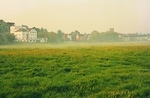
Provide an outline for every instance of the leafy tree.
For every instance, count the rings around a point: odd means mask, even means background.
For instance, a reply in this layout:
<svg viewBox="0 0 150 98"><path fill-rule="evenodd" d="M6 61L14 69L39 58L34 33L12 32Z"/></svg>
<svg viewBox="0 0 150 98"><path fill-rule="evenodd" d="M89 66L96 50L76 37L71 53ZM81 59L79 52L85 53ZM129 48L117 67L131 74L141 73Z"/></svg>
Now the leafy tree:
<svg viewBox="0 0 150 98"><path fill-rule="evenodd" d="M94 30L95 31L92 31L91 35L91 39L89 40L95 41L99 41L100 39L100 33L98 31Z"/></svg>
<svg viewBox="0 0 150 98"><path fill-rule="evenodd" d="M4 33L5 41L9 43L11 43L15 40L15 36L13 34L9 33Z"/></svg>
<svg viewBox="0 0 150 98"><path fill-rule="evenodd" d="M4 40L2 34L0 34L0 44L3 44Z"/></svg>
<svg viewBox="0 0 150 98"><path fill-rule="evenodd" d="M35 29L37 32L37 36L43 38L47 37L48 36L48 32L47 29L41 28L42 29L38 28L35 28Z"/></svg>
<svg viewBox="0 0 150 98"><path fill-rule="evenodd" d="M48 30L44 28L38 28L34 27L37 32L37 33L38 38L45 38L43 39L47 38L47 42L53 43L58 41L58 38L56 33L54 32L48 32Z"/></svg>
<svg viewBox="0 0 150 98"><path fill-rule="evenodd" d="M5 21L1 20L0 21L0 33L9 32L9 26Z"/></svg>
<svg viewBox="0 0 150 98"><path fill-rule="evenodd" d="M64 41L63 38L64 33L60 30L58 30L57 33L58 40L59 42L63 42Z"/></svg>
<svg viewBox="0 0 150 98"><path fill-rule="evenodd" d="M15 39L15 36L13 34L7 33L1 33L0 36L0 44L4 44L13 43Z"/></svg>
<svg viewBox="0 0 150 98"><path fill-rule="evenodd" d="M108 42L113 41L119 41L119 34L117 32L105 31L107 32L102 32L100 35L101 41L110 41Z"/></svg>
<svg viewBox="0 0 150 98"><path fill-rule="evenodd" d="M73 41L77 41L76 36L76 35L80 35L80 32L78 30L74 30L76 31L70 33L71 35L72 42Z"/></svg>
<svg viewBox="0 0 150 98"><path fill-rule="evenodd" d="M80 34L81 33L77 30L76 29L74 33L76 34Z"/></svg>
<svg viewBox="0 0 150 98"><path fill-rule="evenodd" d="M9 32L10 27L14 25L16 23L10 22L5 22L4 20L0 20L0 33Z"/></svg>
<svg viewBox="0 0 150 98"><path fill-rule="evenodd" d="M58 42L57 38L57 34L54 32L50 32L48 36L48 42L54 43Z"/></svg>
<svg viewBox="0 0 150 98"><path fill-rule="evenodd" d="M33 27L37 32L38 33L41 31L40 28Z"/></svg>
<svg viewBox="0 0 150 98"><path fill-rule="evenodd" d="M40 32L48 32L47 29L43 28L42 29L41 27Z"/></svg>
<svg viewBox="0 0 150 98"><path fill-rule="evenodd" d="M107 42L116 41L120 41L119 34L116 32L108 31L100 33L99 32L95 30L95 32L94 30L91 34L91 39L89 39L95 42Z"/></svg>

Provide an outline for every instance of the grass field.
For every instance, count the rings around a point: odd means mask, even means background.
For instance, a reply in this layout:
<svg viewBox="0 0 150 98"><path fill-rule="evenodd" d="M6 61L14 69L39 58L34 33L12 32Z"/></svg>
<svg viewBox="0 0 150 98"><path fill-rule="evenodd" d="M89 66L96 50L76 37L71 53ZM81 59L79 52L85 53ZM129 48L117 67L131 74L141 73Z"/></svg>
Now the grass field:
<svg viewBox="0 0 150 98"><path fill-rule="evenodd" d="M150 98L150 43L136 43L106 43L88 44L80 43L76 44L72 43L66 44L52 44L32 43L28 44L6 45L0 46L0 98Z"/></svg>

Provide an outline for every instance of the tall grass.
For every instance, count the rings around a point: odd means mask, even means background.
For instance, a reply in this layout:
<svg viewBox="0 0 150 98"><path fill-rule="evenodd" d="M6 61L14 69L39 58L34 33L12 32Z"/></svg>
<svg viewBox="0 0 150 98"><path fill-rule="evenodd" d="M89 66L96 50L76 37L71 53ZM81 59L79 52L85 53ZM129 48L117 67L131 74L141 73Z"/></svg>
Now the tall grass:
<svg viewBox="0 0 150 98"><path fill-rule="evenodd" d="M150 57L150 45L133 45L135 46L129 45L130 46L109 45L101 46L93 44L89 46L85 45L83 48L82 44L80 47L71 46L64 48L57 47L50 48L49 46L45 46L48 48L37 48L39 47L33 48L7 48L5 47L0 49L0 98L61 98L68 98L72 97L79 98L81 97L94 98L145 98L150 97L150 61L149 63Z"/></svg>

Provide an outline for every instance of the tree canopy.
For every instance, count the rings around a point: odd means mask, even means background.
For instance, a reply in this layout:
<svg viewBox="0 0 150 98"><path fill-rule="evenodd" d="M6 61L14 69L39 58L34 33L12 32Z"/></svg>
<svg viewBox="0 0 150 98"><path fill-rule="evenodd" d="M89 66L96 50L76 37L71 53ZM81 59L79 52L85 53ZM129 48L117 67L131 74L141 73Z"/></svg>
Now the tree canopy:
<svg viewBox="0 0 150 98"><path fill-rule="evenodd" d="M14 25L14 23L8 22L8 23L2 20L0 20L0 44L4 44L11 43L15 40L15 36L14 35L9 33L9 30L10 26Z"/></svg>
<svg viewBox="0 0 150 98"><path fill-rule="evenodd" d="M116 41L120 41L119 34L116 32L109 31L103 32L101 32L101 33L95 30L95 32L94 30L91 34L91 40L90 38L91 41L102 42L109 42Z"/></svg>
<svg viewBox="0 0 150 98"><path fill-rule="evenodd" d="M63 42L64 41L63 38L64 33L60 30L58 30L57 33L58 40L59 42Z"/></svg>
<svg viewBox="0 0 150 98"><path fill-rule="evenodd" d="M0 33L9 32L9 26L5 21L1 20L0 21Z"/></svg>

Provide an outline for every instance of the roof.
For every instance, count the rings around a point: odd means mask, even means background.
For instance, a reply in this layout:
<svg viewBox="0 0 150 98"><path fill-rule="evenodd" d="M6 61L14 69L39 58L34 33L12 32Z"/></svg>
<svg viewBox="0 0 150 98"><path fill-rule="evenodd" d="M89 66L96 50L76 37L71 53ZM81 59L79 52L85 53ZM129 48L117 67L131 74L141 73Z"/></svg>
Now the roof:
<svg viewBox="0 0 150 98"><path fill-rule="evenodd" d="M14 32L26 32L28 30L23 29L19 29Z"/></svg>

